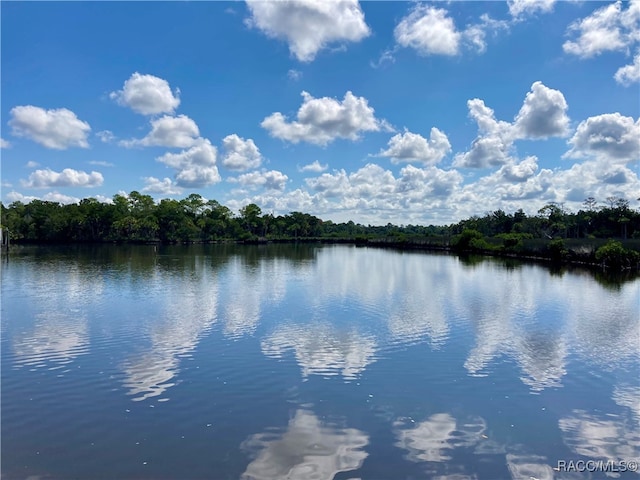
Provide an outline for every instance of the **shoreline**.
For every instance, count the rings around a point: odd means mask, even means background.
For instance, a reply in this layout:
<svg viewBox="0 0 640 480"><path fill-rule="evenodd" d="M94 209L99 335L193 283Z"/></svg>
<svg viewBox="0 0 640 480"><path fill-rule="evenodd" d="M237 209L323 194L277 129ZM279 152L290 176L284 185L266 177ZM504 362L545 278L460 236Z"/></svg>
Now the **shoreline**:
<svg viewBox="0 0 640 480"><path fill-rule="evenodd" d="M640 261L623 265L613 265L595 259L596 244L605 244L603 239L569 239L573 244L559 251L548 250L549 245L555 240L539 239L531 239L536 244L536 248L524 246L518 251L502 249L498 247L489 249L481 248L458 248L451 244L451 239L447 237L426 239L406 239L400 240L388 238L305 237L307 238L271 238L203 240L164 242L159 240L149 241L110 241L88 242L48 242L14 241L11 249L3 249L3 254L9 254L17 246L78 246L101 245L143 245L166 246L211 245L259 245L292 244L335 244L408 251L438 252L461 256L480 256L543 263L550 266L571 266L613 273L640 273Z"/></svg>

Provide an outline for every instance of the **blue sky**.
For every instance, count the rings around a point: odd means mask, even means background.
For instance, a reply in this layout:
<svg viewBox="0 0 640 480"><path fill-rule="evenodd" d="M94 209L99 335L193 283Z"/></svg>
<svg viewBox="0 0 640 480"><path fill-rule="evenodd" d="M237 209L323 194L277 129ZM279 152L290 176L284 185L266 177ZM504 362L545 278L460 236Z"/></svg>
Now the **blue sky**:
<svg viewBox="0 0 640 480"><path fill-rule="evenodd" d="M516 0L508 2L372 2L311 0L305 1L191 2L1 2L1 76L2 200L5 204L37 198L67 203L90 197L109 202L114 194L136 190L160 200L198 193L236 210L251 202L276 215L300 210L327 219L375 224L446 224L501 208L510 213L521 207L530 215L553 200L576 212L586 197L623 196L636 208L640 194L640 2L560 2L553 0Z"/></svg>

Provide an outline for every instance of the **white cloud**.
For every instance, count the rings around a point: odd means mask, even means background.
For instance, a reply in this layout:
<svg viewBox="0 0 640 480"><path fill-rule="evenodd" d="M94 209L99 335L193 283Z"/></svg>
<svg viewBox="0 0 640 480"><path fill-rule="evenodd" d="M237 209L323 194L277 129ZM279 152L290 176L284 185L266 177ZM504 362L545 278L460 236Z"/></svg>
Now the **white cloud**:
<svg viewBox="0 0 640 480"><path fill-rule="evenodd" d="M473 142L470 150L456 155L453 163L455 167L482 168L493 165L502 165L510 159L510 153L513 140L512 125L503 121L497 121L493 110L485 105L482 99L472 99L467 102L470 117L477 122L480 134Z"/></svg>
<svg viewBox="0 0 640 480"><path fill-rule="evenodd" d="M553 136L562 136L568 133L569 121L566 111L568 107L562 92L547 87L539 81L535 81L531 86L531 90L526 96L524 103L515 119L516 138L547 138Z"/></svg>
<svg viewBox="0 0 640 480"><path fill-rule="evenodd" d="M121 141L120 145L127 147L144 146L158 146L182 148L186 148L194 145L198 140L200 134L197 124L190 118L185 115L171 116L166 115L151 121L151 132L141 139L136 139Z"/></svg>
<svg viewBox="0 0 640 480"><path fill-rule="evenodd" d="M633 117L626 117L617 112L590 117L579 124L574 135L568 142L572 147L570 151L566 153L564 157L576 158L593 157L615 163L625 163L638 161L640 157L640 119L634 121Z"/></svg>
<svg viewBox="0 0 640 480"><path fill-rule="evenodd" d="M60 172L56 172L50 169L37 170L30 174L28 181L23 181L23 186L29 188L69 187L94 187L102 185L104 180L101 173L94 171L87 173L83 171L78 171L70 168L66 168Z"/></svg>
<svg viewBox="0 0 640 480"><path fill-rule="evenodd" d="M387 130L391 128L386 121L376 119L373 108L369 106L366 98L354 96L350 90L346 93L342 102L330 97L314 98L309 93L302 91L303 103L297 113L297 120L287 123L287 117L279 112L274 113L263 120L261 126L267 130L271 136L295 143L303 141L319 145L326 145L338 138L357 140L362 132Z"/></svg>
<svg viewBox="0 0 640 480"><path fill-rule="evenodd" d="M304 74L300 71L295 69L289 69L287 73L288 78L293 81L297 81L301 79L303 75Z"/></svg>
<svg viewBox="0 0 640 480"><path fill-rule="evenodd" d="M37 162L33 161L28 161L26 165L25 164L26 168L36 168L41 165Z"/></svg>
<svg viewBox="0 0 640 480"><path fill-rule="evenodd" d="M208 186L220 182L221 180L216 164L217 156L217 149L206 139L199 139L195 145L189 149L178 153L167 153L157 158L158 161L177 170L176 174L175 185L179 187L192 188L198 188Z"/></svg>
<svg viewBox="0 0 640 480"><path fill-rule="evenodd" d="M80 202L80 198L65 195L58 192L57 191L49 192L41 198L36 196L27 196L15 191L11 191L6 195L6 199L10 202L21 202L27 204L34 200L41 200L55 202L63 204L74 204Z"/></svg>
<svg viewBox="0 0 640 480"><path fill-rule="evenodd" d="M5 148L9 148L11 147L11 143L8 141L2 138L0 138L0 148L5 149Z"/></svg>
<svg viewBox="0 0 640 480"><path fill-rule="evenodd" d="M222 159L222 165L226 168L230 170L242 171L259 167L262 161L262 157L258 148L252 139L245 140L237 135L233 134L223 138L223 146L225 153Z"/></svg>
<svg viewBox="0 0 640 480"><path fill-rule="evenodd" d="M568 107L565 98L560 91L549 88L538 81L532 84L530 92L526 96L524 102L513 123L496 120L494 111L485 105L483 100L479 99L468 100L469 115L478 125L479 134L473 142L469 151L456 154L453 163L455 167L478 168L502 165L512 161L513 144L516 140L525 139L542 139L554 136L563 136L568 133L569 121L566 111Z"/></svg>
<svg viewBox="0 0 640 480"><path fill-rule="evenodd" d="M102 195L96 195L92 198L95 198L97 201L101 203L112 204L114 203L112 198L110 197L106 197Z"/></svg>
<svg viewBox="0 0 640 480"><path fill-rule="evenodd" d="M115 164L105 161L89 161L88 163L92 165L94 165L106 167L113 167L114 165Z"/></svg>
<svg viewBox="0 0 640 480"><path fill-rule="evenodd" d="M337 0L328 2L324 0L286 0L274 2L267 2L259 0L247 0L247 4L251 13L251 17L245 21L247 25L258 29L269 37L284 40L288 43L290 52L300 61L309 62L313 60L319 51L328 47L333 44L347 42L358 42L369 35L370 31L364 20L364 15L357 0Z"/></svg>
<svg viewBox="0 0 640 480"><path fill-rule="evenodd" d="M165 177L163 180L153 177L144 177L145 186L142 190L142 192L149 193L156 193L166 195L177 195L181 194L183 190L174 184L174 182L170 179Z"/></svg>
<svg viewBox="0 0 640 480"><path fill-rule="evenodd" d="M522 17L534 14L538 12L544 13L548 13L552 11L556 0L508 0L508 6L510 14L514 17Z"/></svg>
<svg viewBox="0 0 640 480"><path fill-rule="evenodd" d="M80 202L79 198L62 194L56 191L45 194L42 198L42 200L55 202L67 205L68 204L76 204Z"/></svg>
<svg viewBox="0 0 640 480"><path fill-rule="evenodd" d="M264 187L265 189L283 191L288 181L288 176L277 170L272 170L270 171L252 172L241 175L235 179L229 179L230 182L236 182L244 186L253 187Z"/></svg>
<svg viewBox="0 0 640 480"><path fill-rule="evenodd" d="M508 181L521 183L534 176L538 168L537 157L533 156L530 156L518 163L513 162L503 165L496 174Z"/></svg>
<svg viewBox="0 0 640 480"><path fill-rule="evenodd" d="M615 74L614 77L617 82L625 86L628 86L632 84L640 81L640 52L635 55L632 63L625 66L619 68Z"/></svg>
<svg viewBox="0 0 640 480"><path fill-rule="evenodd" d="M447 10L418 4L408 16L404 17L396 27L394 31L395 40L400 46L413 48L421 55L458 55L461 35L457 30L453 19L447 16Z"/></svg>
<svg viewBox="0 0 640 480"><path fill-rule="evenodd" d="M563 43L564 52L586 58L596 56L608 51L623 51L636 42L640 40L639 30L640 26L640 2L634 0L629 3L618 1L597 9L590 15L571 24L568 29L568 33L577 34L577 38ZM624 10L623 5L629 6Z"/></svg>
<svg viewBox="0 0 640 480"><path fill-rule="evenodd" d="M445 171L432 166L422 169L409 165L401 169L399 178L395 178L392 173L375 164L369 164L349 174L342 169L333 173L325 173L318 177L306 179L306 183L316 194L315 202L319 204L331 202L334 208L347 209L380 210L392 212L402 209L423 208L427 199L433 205L449 196L454 189L462 182L462 176L455 170Z"/></svg>
<svg viewBox="0 0 640 480"><path fill-rule="evenodd" d="M136 72L125 82L122 90L110 93L110 98L116 101L120 105L129 107L136 112L145 115L152 115L162 113L173 113L180 103L178 88L173 93L167 81L158 77L151 75L144 75Z"/></svg>
<svg viewBox="0 0 640 480"><path fill-rule="evenodd" d="M309 172L320 173L326 171L328 167L328 163L323 165L317 160L315 160L315 161L311 163L298 168L298 171L303 172Z"/></svg>
<svg viewBox="0 0 640 480"><path fill-rule="evenodd" d="M14 107L10 112L11 118L8 123L12 128L12 135L19 137L26 137L48 148L62 150L72 147L88 148L87 135L91 129L88 123L78 119L75 113L65 108L46 110L31 105Z"/></svg>
<svg viewBox="0 0 640 480"><path fill-rule="evenodd" d="M395 59L394 55L397 48L392 49L387 49L383 51L377 61L370 61L370 66L373 68L379 68L386 64L391 64L395 63Z"/></svg>
<svg viewBox="0 0 640 480"><path fill-rule="evenodd" d="M567 169L539 169L536 157L528 157L519 162L513 159L494 172L453 191L450 202L456 205L452 220L485 213L488 204L492 210L500 208L506 211L514 211L524 205L530 214L535 214L538 209L550 202L565 203L566 208L576 210L580 209L585 198L591 196L601 199L611 196L620 196L626 198L636 198L640 187L640 182L637 174L626 166L602 160L590 160L573 165Z"/></svg>
<svg viewBox="0 0 640 480"><path fill-rule="evenodd" d="M115 135L109 130L105 130L97 132L96 131L96 136L104 143L110 143L116 139Z"/></svg>
<svg viewBox="0 0 640 480"><path fill-rule="evenodd" d="M15 191L12 191L6 194L6 198L9 203L16 202L27 203L40 198L33 196L26 196L20 193Z"/></svg>
<svg viewBox="0 0 640 480"><path fill-rule="evenodd" d="M400 195L398 199L401 203L415 203L418 205L426 199L436 197L448 197L462 182L462 176L455 170L443 170L432 166L422 169L409 165L400 170L400 176L397 181L396 193Z"/></svg>
<svg viewBox="0 0 640 480"><path fill-rule="evenodd" d="M481 15L478 23L470 24L463 30L458 30L452 18L448 16L448 11L444 9L417 4L410 13L399 22L394 31L394 36L398 46L413 48L420 56L439 55L455 56L459 54L464 46L470 48L478 53L484 53L487 47L486 43L487 31L495 35L501 30L509 28L509 22L492 19L488 14ZM377 63L371 64L375 69L385 62L394 62L394 50L388 50L384 51Z"/></svg>
<svg viewBox="0 0 640 480"><path fill-rule="evenodd" d="M388 143L389 148L386 150L381 150L378 155L391 158L393 163L416 161L428 165L432 165L440 162L445 155L451 151L451 146L446 135L438 129L433 127L430 133L430 139L428 140L418 134L411 133L407 130L403 133L393 136Z"/></svg>

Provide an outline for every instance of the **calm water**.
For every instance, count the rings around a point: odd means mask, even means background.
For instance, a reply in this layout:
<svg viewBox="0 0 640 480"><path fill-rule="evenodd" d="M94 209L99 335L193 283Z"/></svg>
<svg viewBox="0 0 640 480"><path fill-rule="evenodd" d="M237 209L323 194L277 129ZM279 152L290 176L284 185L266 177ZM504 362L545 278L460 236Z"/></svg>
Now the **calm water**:
<svg viewBox="0 0 640 480"><path fill-rule="evenodd" d="M495 260L465 261L449 256L350 247L276 246L121 247L16 249L2 263L1 345L2 349L2 478L79 479L449 479L565 479L606 478L604 473L557 472L558 461L597 460L640 461L640 281L603 285L587 272L550 272L545 267ZM628 472L614 475L637 479L640 475Z"/></svg>

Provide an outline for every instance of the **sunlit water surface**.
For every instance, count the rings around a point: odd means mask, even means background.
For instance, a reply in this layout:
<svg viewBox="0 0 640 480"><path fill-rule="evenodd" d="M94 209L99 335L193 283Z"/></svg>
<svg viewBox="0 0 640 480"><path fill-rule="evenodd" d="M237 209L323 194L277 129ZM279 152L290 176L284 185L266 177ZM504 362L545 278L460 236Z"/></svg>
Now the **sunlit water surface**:
<svg viewBox="0 0 640 480"><path fill-rule="evenodd" d="M77 479L449 479L525 479L640 478L635 473L577 473L557 471L558 461L598 460L640 461L640 282L605 283L582 271L551 272L543 266L500 260L465 260L450 256L339 246L271 246L16 248L2 262L1 478Z"/></svg>

